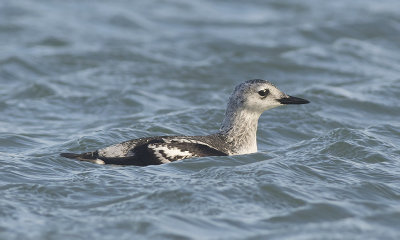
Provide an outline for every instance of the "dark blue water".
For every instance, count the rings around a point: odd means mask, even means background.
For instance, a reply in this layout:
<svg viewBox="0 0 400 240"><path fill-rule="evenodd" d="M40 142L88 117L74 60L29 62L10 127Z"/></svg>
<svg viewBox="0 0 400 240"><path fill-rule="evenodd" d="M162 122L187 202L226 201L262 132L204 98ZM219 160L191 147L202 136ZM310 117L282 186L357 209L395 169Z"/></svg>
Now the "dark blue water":
<svg viewBox="0 0 400 240"><path fill-rule="evenodd" d="M378 1L366 0L325 2L313 0L297 1L123 1L51 1L5 0L0 5L0 239L278 239L400 239L400 2L396 0ZM205 135L216 131L220 126L229 94L237 83L254 78L268 79L288 94L309 99L312 104L277 108L266 112L260 118L258 134L258 153L243 156L195 158L158 166L140 167L103 166L61 158L58 153L90 151L129 139L158 135Z"/></svg>

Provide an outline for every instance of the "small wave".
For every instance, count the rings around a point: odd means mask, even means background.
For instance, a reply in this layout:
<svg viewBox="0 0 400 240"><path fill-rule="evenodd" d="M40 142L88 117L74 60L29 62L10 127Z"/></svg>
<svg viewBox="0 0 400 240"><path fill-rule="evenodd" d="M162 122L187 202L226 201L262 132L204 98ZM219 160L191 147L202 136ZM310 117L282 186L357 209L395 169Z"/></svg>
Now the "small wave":
<svg viewBox="0 0 400 240"><path fill-rule="evenodd" d="M332 203L312 203L300 208L295 209L291 213L281 216L274 216L267 220L268 222L273 223L281 222L304 223L324 221L324 222L331 221L335 221L343 219L352 217L354 215L349 211L348 211L346 207L343 207L338 204Z"/></svg>
<svg viewBox="0 0 400 240"><path fill-rule="evenodd" d="M56 92L52 87L51 85L37 82L33 82L35 83L26 84L21 87L21 85L17 86L20 87L12 94L12 98L15 99L38 99L45 98L56 95Z"/></svg>
<svg viewBox="0 0 400 240"><path fill-rule="evenodd" d="M374 45L368 42L352 39L343 38L335 41L332 45L307 47L284 53L282 57L289 59L300 65L308 67L312 67L323 70L346 74L348 76L367 76L386 77L392 79L398 77L400 62L400 56L396 55L391 49L386 49L381 46Z"/></svg>
<svg viewBox="0 0 400 240"><path fill-rule="evenodd" d="M28 149L39 146L40 145L40 141L38 141L35 137L24 134L2 133L1 137L0 138L0 143L1 149L6 152L11 152L16 149Z"/></svg>
<svg viewBox="0 0 400 240"><path fill-rule="evenodd" d="M33 47L38 46L57 47L64 47L69 45L69 42L65 39L57 37L51 36L47 37L46 37L36 42L32 42L30 45Z"/></svg>
<svg viewBox="0 0 400 240"><path fill-rule="evenodd" d="M25 83L26 78L38 77L43 76L43 73L39 67L24 59L19 57L14 56L10 56L10 57L4 59L0 59L0 67L1 69L0 74L5 75L7 80L8 79L23 79Z"/></svg>

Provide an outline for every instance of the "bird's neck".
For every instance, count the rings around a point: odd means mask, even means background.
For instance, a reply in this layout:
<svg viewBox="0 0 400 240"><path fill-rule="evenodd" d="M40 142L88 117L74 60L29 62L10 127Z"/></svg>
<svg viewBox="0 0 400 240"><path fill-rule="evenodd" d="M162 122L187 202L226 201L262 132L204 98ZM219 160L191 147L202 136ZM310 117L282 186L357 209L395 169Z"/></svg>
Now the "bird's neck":
<svg viewBox="0 0 400 240"><path fill-rule="evenodd" d="M222 123L219 133L224 136L230 149L229 155L245 154L257 152L257 141L256 136L258 121L261 113L247 110L245 109L241 109L233 111L228 107L226 113L225 118Z"/></svg>

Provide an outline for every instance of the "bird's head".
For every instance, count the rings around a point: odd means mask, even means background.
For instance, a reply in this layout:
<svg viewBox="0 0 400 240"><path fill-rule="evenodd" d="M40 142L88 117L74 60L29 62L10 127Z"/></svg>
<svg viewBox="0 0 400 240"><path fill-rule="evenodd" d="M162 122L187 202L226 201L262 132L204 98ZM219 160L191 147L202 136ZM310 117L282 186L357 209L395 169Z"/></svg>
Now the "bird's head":
<svg viewBox="0 0 400 240"><path fill-rule="evenodd" d="M236 86L230 98L230 104L237 108L243 108L249 111L261 113L269 109L284 105L291 104L306 104L310 101L301 98L290 96L281 91L274 85L268 81L259 79L255 79L246 81Z"/></svg>

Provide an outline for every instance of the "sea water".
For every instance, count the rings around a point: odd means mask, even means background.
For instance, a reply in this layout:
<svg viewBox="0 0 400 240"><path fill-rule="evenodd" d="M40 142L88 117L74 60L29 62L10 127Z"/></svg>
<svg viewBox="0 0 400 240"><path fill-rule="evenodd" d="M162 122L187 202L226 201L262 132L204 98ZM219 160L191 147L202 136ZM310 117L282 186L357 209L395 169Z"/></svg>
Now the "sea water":
<svg viewBox="0 0 400 240"><path fill-rule="evenodd" d="M164 1L92 1L4 0L0 5L0 239L336 239L400 239L400 1L347 0L327 1L308 0L300 1L186 1L182 0ZM134 138L159 135L205 135L217 131L223 118L227 100L235 85L247 79L268 79L288 94L308 99L310 104L281 107L265 112L259 120L258 153L240 156L194 158L163 165L146 167L97 165L59 157L59 152L86 152Z"/></svg>

